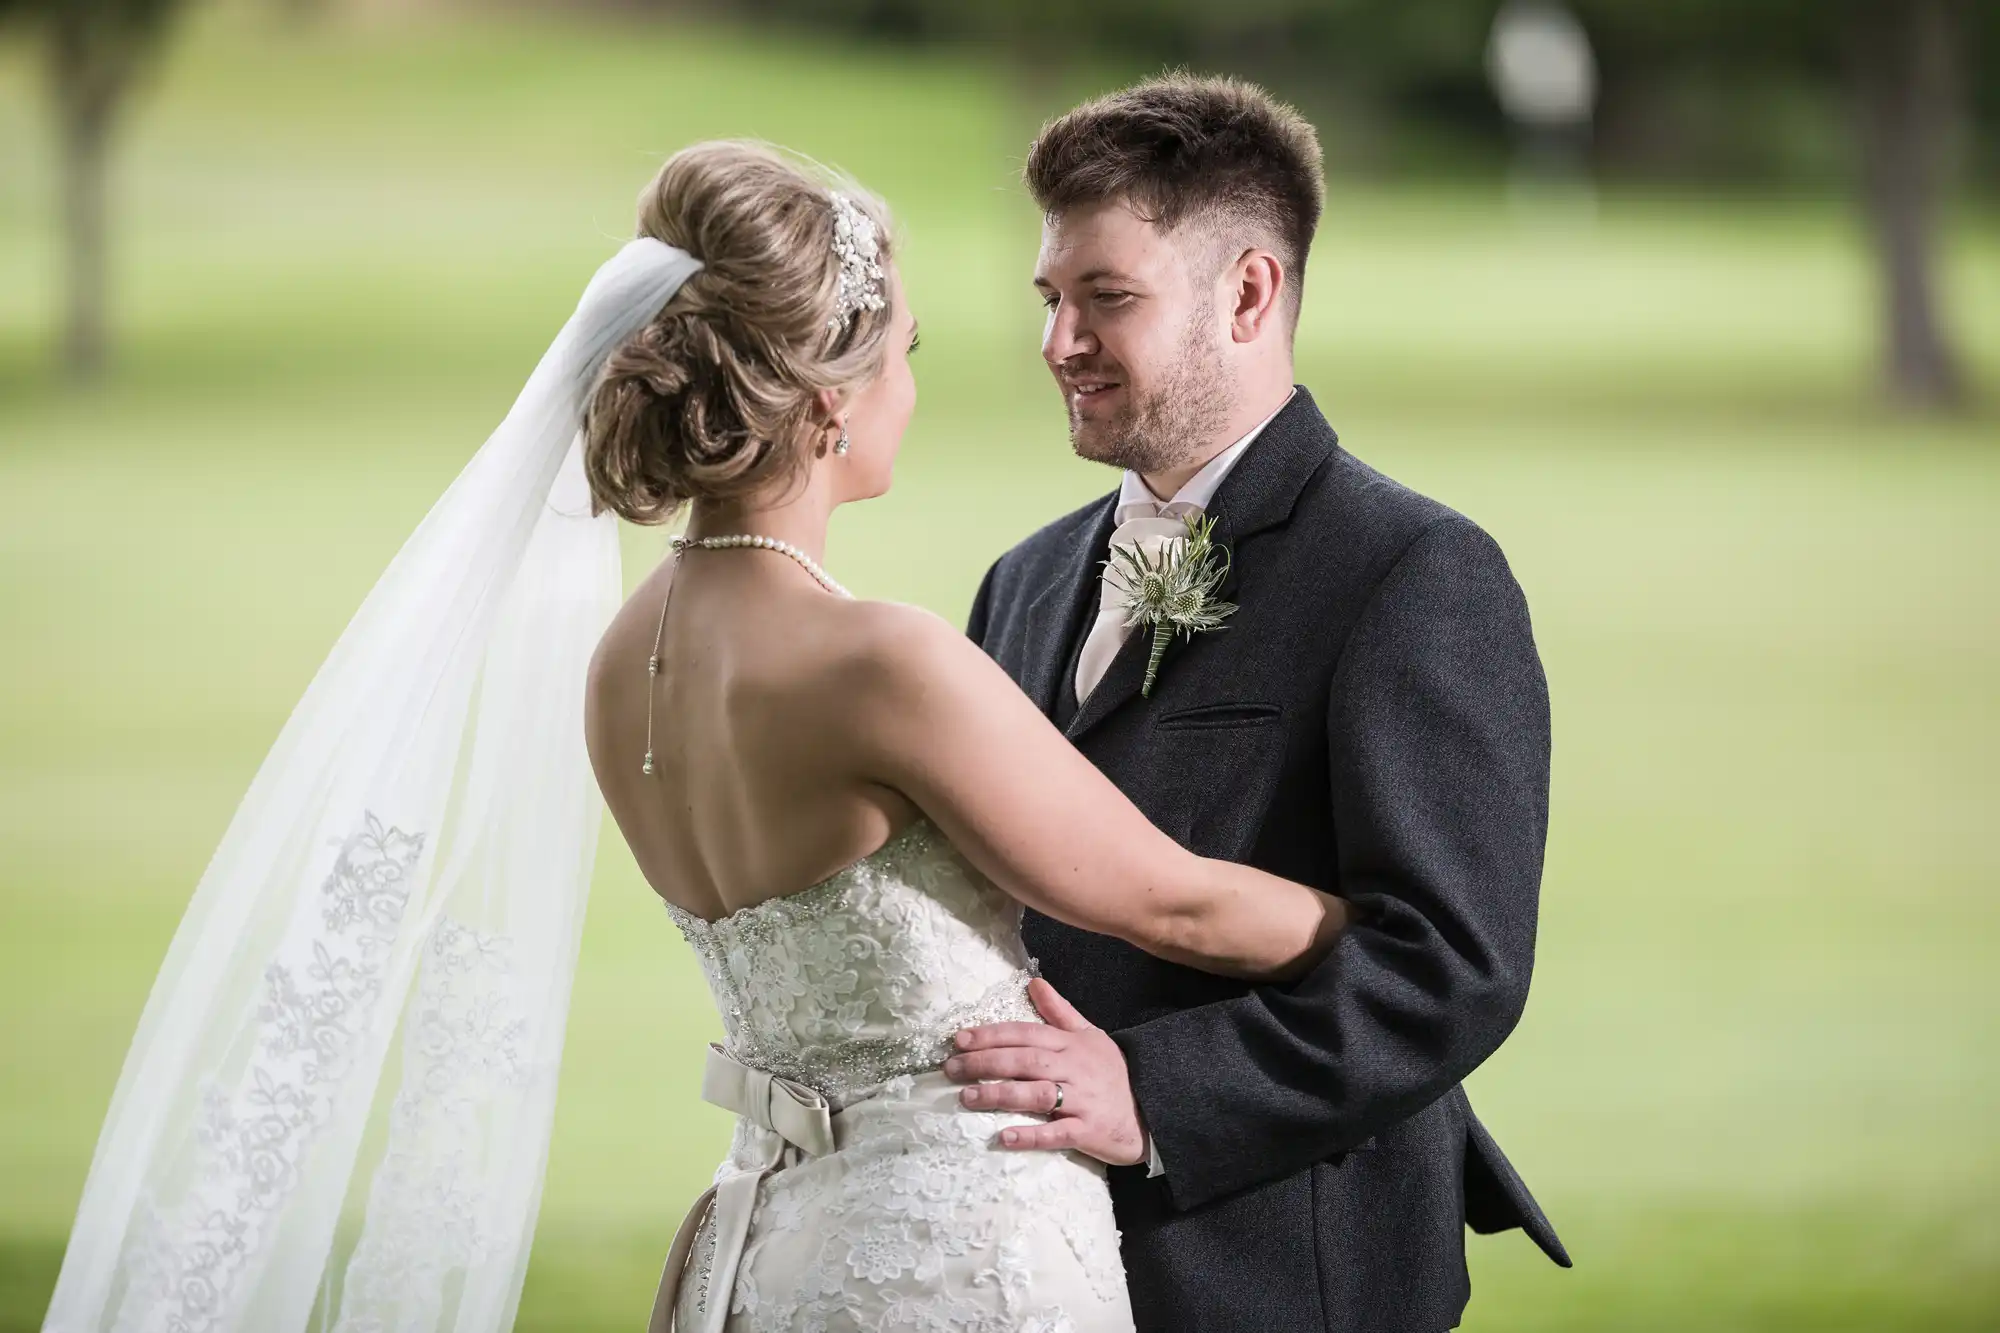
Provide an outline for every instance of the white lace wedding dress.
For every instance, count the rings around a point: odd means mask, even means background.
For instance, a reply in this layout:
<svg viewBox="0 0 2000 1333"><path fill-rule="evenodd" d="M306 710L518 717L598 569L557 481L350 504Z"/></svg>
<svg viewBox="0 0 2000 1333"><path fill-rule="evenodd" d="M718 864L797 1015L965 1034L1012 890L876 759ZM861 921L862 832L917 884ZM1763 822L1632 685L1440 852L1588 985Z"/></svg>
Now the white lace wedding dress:
<svg viewBox="0 0 2000 1333"><path fill-rule="evenodd" d="M1002 1151L998 1131L1032 1117L965 1111L940 1067L959 1027L994 1021L1039 1021L1024 992L1033 967L1019 935L1021 908L973 869L933 825L921 820L874 853L811 888L709 922L670 905L671 915L697 953L725 1023L726 1047L711 1056L711 1090L719 1071L740 1114L730 1154L716 1172L715 1203L692 1217L667 1265L654 1327L758 1333L780 1330L918 1330L933 1333L1130 1333L1132 1321L1103 1166L1079 1154Z"/></svg>

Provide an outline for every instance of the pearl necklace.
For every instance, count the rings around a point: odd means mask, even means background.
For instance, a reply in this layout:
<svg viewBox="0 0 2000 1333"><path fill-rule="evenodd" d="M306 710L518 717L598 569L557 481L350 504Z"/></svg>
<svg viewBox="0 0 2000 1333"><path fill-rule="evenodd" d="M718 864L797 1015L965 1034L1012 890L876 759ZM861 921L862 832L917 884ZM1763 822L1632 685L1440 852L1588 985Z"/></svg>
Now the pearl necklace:
<svg viewBox="0 0 2000 1333"><path fill-rule="evenodd" d="M690 548L713 549L753 548L770 550L787 556L797 563L826 590L838 596L851 597L851 593L831 577L821 566L802 550L792 544L775 538L744 534L698 538L674 537L670 544L677 553Z"/></svg>
<svg viewBox="0 0 2000 1333"><path fill-rule="evenodd" d="M671 539L670 546L677 554L689 549L765 549L787 556L797 563L828 592L849 599L853 595L835 580L806 553L790 543L774 538L745 534L733 534L713 537L691 538L677 536ZM672 588L671 583L667 597L663 599L655 643L647 662L648 682L646 747L641 772L650 777L655 771L653 744L653 680L661 670L664 623Z"/></svg>

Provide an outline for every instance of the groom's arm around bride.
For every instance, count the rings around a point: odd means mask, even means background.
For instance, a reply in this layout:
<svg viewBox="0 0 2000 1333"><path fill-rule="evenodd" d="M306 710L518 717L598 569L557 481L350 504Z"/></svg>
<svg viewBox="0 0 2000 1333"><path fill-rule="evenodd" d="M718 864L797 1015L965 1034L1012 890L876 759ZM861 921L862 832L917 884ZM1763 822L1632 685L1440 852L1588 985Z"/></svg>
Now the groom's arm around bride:
<svg viewBox="0 0 2000 1333"><path fill-rule="evenodd" d="M1051 309L1043 353L1066 395L1076 451L1126 469L1122 491L1050 524L999 559L979 589L969 632L1154 822L1203 855L1243 861L1349 899L1356 921L1321 965L1293 985L1252 987L1161 962L1123 944L1031 914L1025 932L1046 978L1108 1041L1084 1031L1027 1061L1006 1034L976 1034L958 1076L1019 1080L986 1093L1046 1112L1054 1084L1129 1085L1131 1095L1070 1100L1046 1130L1088 1150L1093 1140L1128 1142L1134 1105L1155 1161L1111 1171L1134 1309L1142 1328L1434 1332L1457 1324L1468 1296L1463 1231L1523 1227L1557 1263L1569 1262L1546 1218L1472 1111L1461 1084L1518 1023L1528 994L1546 827L1550 736L1547 692L1524 597L1496 543L1470 520L1386 478L1343 449L1308 392L1292 388L1291 336L1321 194L1317 142L1299 117L1246 85L1175 76L1091 103L1047 127L1029 155L1028 180L1047 219L1036 281ZM1119 640L1100 566L1135 523L1205 511L1229 556L1225 628L1175 640L1149 685L1147 631Z"/></svg>

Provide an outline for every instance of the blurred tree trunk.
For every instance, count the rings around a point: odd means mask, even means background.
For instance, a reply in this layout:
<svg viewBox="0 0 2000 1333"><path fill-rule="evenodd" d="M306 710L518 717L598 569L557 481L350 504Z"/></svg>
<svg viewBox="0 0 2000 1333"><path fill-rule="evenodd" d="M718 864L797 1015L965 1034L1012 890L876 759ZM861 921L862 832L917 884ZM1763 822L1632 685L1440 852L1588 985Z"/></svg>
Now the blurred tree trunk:
<svg viewBox="0 0 2000 1333"><path fill-rule="evenodd" d="M1954 69L1959 18L1957 0L1866 0L1855 7L1849 38L1856 85L1864 204L1877 252L1885 326L1884 369L1891 395L1907 405L1932 410L1959 407L1965 399L1964 383L1943 322L1936 291L1936 233L1946 150L1953 124Z"/></svg>
<svg viewBox="0 0 2000 1333"><path fill-rule="evenodd" d="M104 59L102 32L93 32L93 15L87 6L67 6L56 12L51 33L52 82L56 105L62 192L62 218L68 282L62 360L67 372L82 379L101 372L106 356L106 178L110 127L125 82L115 62Z"/></svg>
<svg viewBox="0 0 2000 1333"><path fill-rule="evenodd" d="M117 119L181 0L0 0L0 20L21 16L39 27L46 42L47 71L55 120L61 185L60 211L67 284L62 349L63 369L79 378L95 377L104 367L108 350L107 313L108 298L107 185L109 151Z"/></svg>

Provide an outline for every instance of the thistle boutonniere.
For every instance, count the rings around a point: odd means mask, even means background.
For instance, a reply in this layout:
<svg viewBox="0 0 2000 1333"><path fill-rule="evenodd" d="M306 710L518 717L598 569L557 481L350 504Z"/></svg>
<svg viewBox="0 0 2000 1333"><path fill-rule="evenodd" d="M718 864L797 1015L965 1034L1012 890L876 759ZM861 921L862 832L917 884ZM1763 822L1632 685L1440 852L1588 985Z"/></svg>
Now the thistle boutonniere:
<svg viewBox="0 0 2000 1333"><path fill-rule="evenodd" d="M1228 550L1212 541L1214 519L1191 514L1185 517L1187 536L1162 542L1151 552L1141 545L1113 545L1110 560L1124 586L1126 625L1131 628L1150 627L1152 638L1141 695L1148 698L1168 645L1177 633L1189 637L1216 629L1238 608L1215 597L1229 570Z"/></svg>

